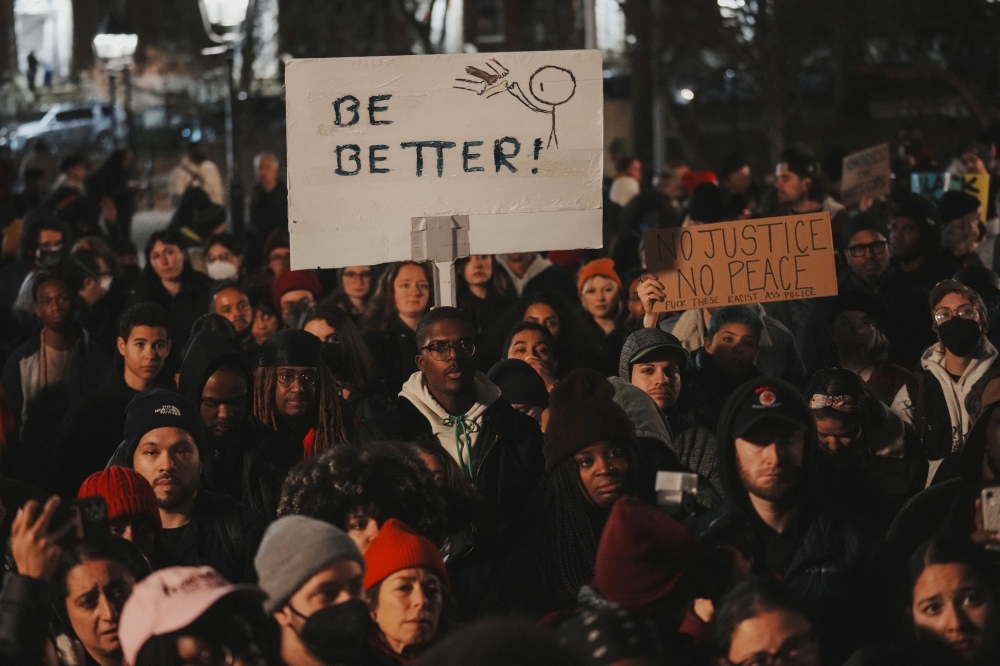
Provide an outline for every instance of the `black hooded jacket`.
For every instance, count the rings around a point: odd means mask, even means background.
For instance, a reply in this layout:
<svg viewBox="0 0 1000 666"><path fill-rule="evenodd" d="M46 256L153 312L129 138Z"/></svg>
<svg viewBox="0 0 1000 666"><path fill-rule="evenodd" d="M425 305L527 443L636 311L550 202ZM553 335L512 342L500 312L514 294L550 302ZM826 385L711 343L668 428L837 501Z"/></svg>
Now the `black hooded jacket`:
<svg viewBox="0 0 1000 666"><path fill-rule="evenodd" d="M245 460L249 452L260 446L262 438L262 429L251 415L251 404L253 389L253 379L245 361L243 352L227 337L215 331L208 330L197 333L191 340L180 371L178 389L180 394L200 406L202 393L209 378L220 368L224 366L236 369L246 382L247 396L242 419L226 437L220 438L213 436L207 425L208 449L204 465L205 487L209 490L228 495L234 499L243 501L262 513L259 508L248 501L244 478Z"/></svg>
<svg viewBox="0 0 1000 666"><path fill-rule="evenodd" d="M881 537L885 535L899 510L908 499L923 489L927 477L928 463L919 440L911 427L883 406L885 417L872 425L872 433L866 426L858 444L832 454L822 447L816 454L821 486L834 492L837 505L863 521Z"/></svg>
<svg viewBox="0 0 1000 666"><path fill-rule="evenodd" d="M109 459L123 440L126 408L131 400L139 393L124 381L124 358L116 352L111 365L97 390L79 400L67 414L54 451L50 483L52 490L65 498L75 497L81 484L90 474L104 469ZM174 390L174 381L166 365L155 382L155 387Z"/></svg>
<svg viewBox="0 0 1000 666"><path fill-rule="evenodd" d="M807 431L803 451L803 477L799 483L796 514L780 536L760 519L740 478L734 440L730 434L735 415L758 383L746 383L734 392L723 408L717 435L720 474L727 500L721 508L696 519L691 525L703 547L709 580L724 581L723 587L730 587L738 582L732 554L734 550L750 561L754 574L782 579L803 601L820 632L820 643L832 663L842 663L856 648L881 638L891 613L885 600L892 598L887 588L888 576L875 539L866 534L849 518L829 505L816 485L815 456L819 446L814 425ZM785 387L785 393L802 400L792 385L775 379L769 381ZM803 399L801 407L808 411Z"/></svg>
<svg viewBox="0 0 1000 666"><path fill-rule="evenodd" d="M209 277L195 270L186 262L181 277L181 288L177 296L171 296L163 286L161 281L149 265L143 270L139 283L125 304L126 308L139 302L153 302L162 306L170 316L171 327L170 336L173 343L170 359L174 369L179 365L189 337L192 325L196 319L208 311L212 281Z"/></svg>
<svg viewBox="0 0 1000 666"><path fill-rule="evenodd" d="M742 376L733 376L726 373L720 368L711 355L703 348L699 348L689 358L687 370L683 378L681 395L678 405L681 412L688 415L694 422L711 430L715 429L720 422L720 414L727 399L735 390L746 382L761 375L760 371L753 366Z"/></svg>

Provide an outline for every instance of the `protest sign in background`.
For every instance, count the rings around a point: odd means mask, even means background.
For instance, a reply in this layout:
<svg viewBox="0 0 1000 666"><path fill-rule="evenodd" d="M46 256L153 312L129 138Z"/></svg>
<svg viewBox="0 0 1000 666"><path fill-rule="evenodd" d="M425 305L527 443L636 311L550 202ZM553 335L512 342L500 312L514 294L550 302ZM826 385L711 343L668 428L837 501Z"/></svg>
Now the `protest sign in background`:
<svg viewBox="0 0 1000 666"><path fill-rule="evenodd" d="M647 268L658 276L666 291L666 302L657 304L656 311L661 312L837 295L837 283L833 243L828 212L648 231L644 236L644 249Z"/></svg>
<svg viewBox="0 0 1000 666"><path fill-rule="evenodd" d="M961 191L972 194L979 199L981 219L985 221L991 217L989 197L990 174L971 174L959 175L948 173L913 173L911 177L911 191L936 201L942 196L945 191Z"/></svg>
<svg viewBox="0 0 1000 666"><path fill-rule="evenodd" d="M412 259L420 232L462 236L455 244L477 254L601 247L603 84L600 51L543 52L291 60L286 67L289 216L293 268L335 267ZM444 260L425 248L415 254L437 261Z"/></svg>
<svg viewBox="0 0 1000 666"><path fill-rule="evenodd" d="M857 205L864 197L885 197L891 192L892 175L890 161L890 148L888 142L845 156L842 164L841 199L843 204L847 206Z"/></svg>

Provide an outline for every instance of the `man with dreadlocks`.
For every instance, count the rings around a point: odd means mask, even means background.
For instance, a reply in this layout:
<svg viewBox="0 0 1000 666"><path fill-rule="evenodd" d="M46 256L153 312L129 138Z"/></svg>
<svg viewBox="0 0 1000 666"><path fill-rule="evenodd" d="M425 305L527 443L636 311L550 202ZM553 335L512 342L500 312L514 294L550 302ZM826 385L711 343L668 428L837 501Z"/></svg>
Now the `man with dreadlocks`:
<svg viewBox="0 0 1000 666"><path fill-rule="evenodd" d="M361 437L365 441L392 439L406 441L436 439L458 464L467 479L480 494L497 506L501 522L517 534L524 535L527 523L535 513L535 498L543 471L541 455L542 438L538 424L534 419L518 412L501 396L501 391L482 373L476 371L475 328L466 315L455 307L440 307L425 314L415 330L419 355L415 359L418 369L404 385L397 405L370 419Z"/></svg>
<svg viewBox="0 0 1000 666"><path fill-rule="evenodd" d="M244 459L245 491L253 499L252 504L274 520L282 484L290 469L301 460L319 454L346 441L335 377L323 357L322 344L318 338L304 330L289 329L278 332L263 343L254 381L254 415L264 426L264 443Z"/></svg>

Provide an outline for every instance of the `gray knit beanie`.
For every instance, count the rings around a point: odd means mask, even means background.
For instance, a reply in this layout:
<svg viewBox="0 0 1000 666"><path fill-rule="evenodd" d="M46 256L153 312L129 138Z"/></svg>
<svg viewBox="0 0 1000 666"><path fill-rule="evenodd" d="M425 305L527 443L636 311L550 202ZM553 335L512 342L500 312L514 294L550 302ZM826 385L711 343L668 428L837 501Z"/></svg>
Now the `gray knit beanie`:
<svg viewBox="0 0 1000 666"><path fill-rule="evenodd" d="M365 566L364 559L354 542L344 531L324 521L300 515L286 515L271 523L265 532L254 561L259 579L259 585L268 596L263 605L265 611L269 614L279 609L314 575L336 560L349 559L359 562L363 573Z"/></svg>

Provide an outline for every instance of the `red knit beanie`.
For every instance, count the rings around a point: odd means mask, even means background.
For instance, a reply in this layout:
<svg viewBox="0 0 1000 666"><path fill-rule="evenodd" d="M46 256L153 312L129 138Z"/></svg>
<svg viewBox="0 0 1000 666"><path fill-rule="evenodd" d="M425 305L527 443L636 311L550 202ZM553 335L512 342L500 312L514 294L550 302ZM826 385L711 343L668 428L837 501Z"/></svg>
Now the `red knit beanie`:
<svg viewBox="0 0 1000 666"><path fill-rule="evenodd" d="M424 568L437 575L443 586L449 585L449 577L442 557L437 547L429 540L413 531L410 527L397 519L391 518L384 523L364 554L366 569L363 582L366 591L396 572L408 568Z"/></svg>
<svg viewBox="0 0 1000 666"><path fill-rule="evenodd" d="M591 278L597 276L603 276L614 281L621 288L622 282L614 267L614 261L609 258L600 258L592 261L586 264L580 269L578 277L578 291L581 292L586 282Z"/></svg>
<svg viewBox="0 0 1000 666"><path fill-rule="evenodd" d="M280 298L288 292L295 290L306 290L311 292L317 304L323 297L322 286L318 278L309 270L293 270L282 274L272 283L272 297L275 308L280 314L281 310Z"/></svg>
<svg viewBox="0 0 1000 666"><path fill-rule="evenodd" d="M597 553L592 587L607 600L627 609L636 609L646 607L665 598L684 577L689 566L695 561L696 553L694 540L685 526L654 506L633 497L625 496L615 502L601 537Z"/></svg>
<svg viewBox="0 0 1000 666"><path fill-rule="evenodd" d="M113 521L117 519L143 515L150 517L158 529L162 529L161 520L154 491L148 481L134 470L119 466L113 466L91 475L82 483L78 493L78 498L102 496L107 504L109 521Z"/></svg>
<svg viewBox="0 0 1000 666"><path fill-rule="evenodd" d="M601 373L591 369L580 368L571 372L553 388L549 395L549 419L544 436L543 453L546 471L551 471L559 462L598 441L635 442L635 429L632 422L620 406L614 402L615 388Z"/></svg>

